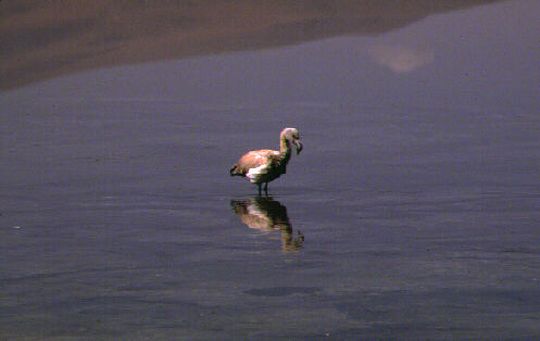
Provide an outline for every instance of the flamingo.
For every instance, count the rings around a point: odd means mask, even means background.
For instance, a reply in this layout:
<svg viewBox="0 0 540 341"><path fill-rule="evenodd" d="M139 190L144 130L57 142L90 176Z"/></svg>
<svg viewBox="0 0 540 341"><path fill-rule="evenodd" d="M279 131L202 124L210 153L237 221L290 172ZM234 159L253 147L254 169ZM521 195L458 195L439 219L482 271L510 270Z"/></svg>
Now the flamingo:
<svg viewBox="0 0 540 341"><path fill-rule="evenodd" d="M261 188L264 183L264 193L268 196L268 183L286 173L286 167L291 157L291 144L295 146L298 155L304 147L300 141L300 137L298 129L294 128L284 128L280 134L280 150L278 151L265 149L250 151L245 154L239 159L238 163L234 164L230 170L230 175L245 177L252 183L257 185L259 195L261 195Z"/></svg>

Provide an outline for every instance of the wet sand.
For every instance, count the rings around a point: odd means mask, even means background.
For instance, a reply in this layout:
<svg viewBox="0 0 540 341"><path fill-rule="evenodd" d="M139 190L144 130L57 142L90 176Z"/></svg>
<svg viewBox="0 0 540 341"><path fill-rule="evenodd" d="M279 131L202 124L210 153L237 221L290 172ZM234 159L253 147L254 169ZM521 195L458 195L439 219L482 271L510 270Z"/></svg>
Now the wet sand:
<svg viewBox="0 0 540 341"><path fill-rule="evenodd" d="M235 51L255 50L279 47L346 35L376 35L406 26L431 15L499 2L505 0L440 0L435 3L428 0L410 0L406 2L381 2L340 0L331 2L293 1L274 1L270 3L255 3L246 0L230 2L226 1L169 2L155 3L140 2L122 3L110 0L79 1L68 3L61 1L50 1L41 4L28 0L20 0L16 2L1 2L0 9L3 19L0 24L1 66L0 89L11 89L34 82L85 70L147 62L154 62Z"/></svg>

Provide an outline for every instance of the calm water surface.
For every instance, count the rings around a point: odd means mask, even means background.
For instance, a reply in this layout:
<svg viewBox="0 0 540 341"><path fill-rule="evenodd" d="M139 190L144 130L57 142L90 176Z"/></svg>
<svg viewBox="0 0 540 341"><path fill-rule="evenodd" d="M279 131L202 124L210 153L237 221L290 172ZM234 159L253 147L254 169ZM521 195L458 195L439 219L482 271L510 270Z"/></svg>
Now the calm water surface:
<svg viewBox="0 0 540 341"><path fill-rule="evenodd" d="M0 326L0 339L353 339L364 338L445 339L540 338L540 68L540 25L533 19L540 8L537 1L505 1L440 13L375 32L340 34L268 43L268 48L252 51L243 45L234 52L83 71L7 89L1 93ZM270 184L269 198L257 198L256 188L241 179L228 177L228 169L245 150L278 147L278 132L287 125L299 128L305 148L300 156L293 155L286 175Z"/></svg>

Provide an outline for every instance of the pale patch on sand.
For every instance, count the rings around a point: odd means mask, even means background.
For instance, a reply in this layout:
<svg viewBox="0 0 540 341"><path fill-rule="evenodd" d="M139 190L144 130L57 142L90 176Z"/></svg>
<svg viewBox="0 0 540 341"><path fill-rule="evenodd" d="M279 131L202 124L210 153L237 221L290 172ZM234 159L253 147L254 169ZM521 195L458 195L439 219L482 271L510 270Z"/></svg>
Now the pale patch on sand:
<svg viewBox="0 0 540 341"><path fill-rule="evenodd" d="M372 59L378 64L386 67L396 73L408 73L434 61L434 52L426 48L419 48L400 46L376 45L369 48L369 53Z"/></svg>

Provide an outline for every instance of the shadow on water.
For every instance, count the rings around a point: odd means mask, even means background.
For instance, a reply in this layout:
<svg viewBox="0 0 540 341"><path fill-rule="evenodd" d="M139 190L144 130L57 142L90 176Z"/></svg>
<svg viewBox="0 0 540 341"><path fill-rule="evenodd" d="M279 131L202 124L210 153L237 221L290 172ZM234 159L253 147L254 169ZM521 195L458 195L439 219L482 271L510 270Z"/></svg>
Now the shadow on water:
<svg viewBox="0 0 540 341"><path fill-rule="evenodd" d="M281 239L281 247L283 252L297 251L303 247L304 236L298 229L295 237L292 226L289 220L286 207L278 201L270 197L254 197L249 199L239 200L231 200L231 205L234 211L240 218L243 223L250 228L265 232L269 232L279 230Z"/></svg>

